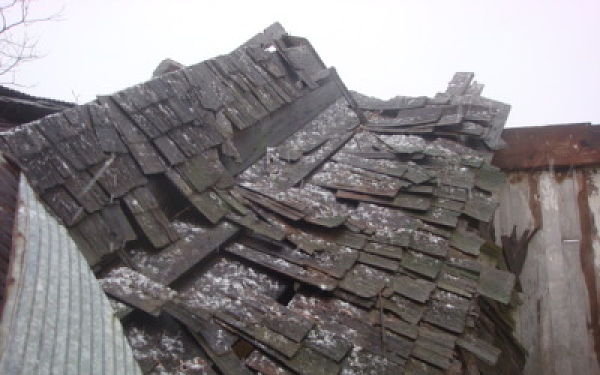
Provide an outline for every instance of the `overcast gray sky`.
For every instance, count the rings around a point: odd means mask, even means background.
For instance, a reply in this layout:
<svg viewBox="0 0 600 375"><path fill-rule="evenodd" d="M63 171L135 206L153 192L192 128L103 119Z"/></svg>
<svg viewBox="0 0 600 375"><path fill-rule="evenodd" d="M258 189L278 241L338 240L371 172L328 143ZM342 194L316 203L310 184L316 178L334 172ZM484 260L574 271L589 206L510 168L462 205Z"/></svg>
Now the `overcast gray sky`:
<svg viewBox="0 0 600 375"><path fill-rule="evenodd" d="M46 57L22 66L17 73L18 83L31 86L20 89L31 94L83 103L100 94L108 94L148 79L156 65L164 58L169 57L187 65L230 51L274 21L280 21L290 34L308 37L327 65L335 67L349 88L384 99L396 95L431 95L444 89L455 71L474 71L477 80L485 84L484 95L513 105L508 126L585 122L600 123L600 0L518 0L488 1L484 0L354 1L266 1L42 0L33 5L37 13L46 14L64 7L61 21L35 26L31 33L40 38L38 48Z"/></svg>

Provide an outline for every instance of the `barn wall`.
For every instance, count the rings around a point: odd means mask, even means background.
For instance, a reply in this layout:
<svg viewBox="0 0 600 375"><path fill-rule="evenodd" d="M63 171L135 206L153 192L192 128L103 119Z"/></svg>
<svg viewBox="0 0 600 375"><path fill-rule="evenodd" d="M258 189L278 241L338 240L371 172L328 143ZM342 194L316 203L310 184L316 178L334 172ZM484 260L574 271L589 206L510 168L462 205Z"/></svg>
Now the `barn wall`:
<svg viewBox="0 0 600 375"><path fill-rule="evenodd" d="M496 238L500 245L502 236L508 236L515 226L517 235L527 230L539 229L530 242L520 278L522 289L521 296L523 303L517 314L517 335L530 354L524 374L600 374L598 350L600 351L599 339L598 288L600 281L600 243L594 223L600 223L600 172L592 168L578 168L558 173L553 171L509 173L509 183L499 194L500 204L495 217Z"/></svg>

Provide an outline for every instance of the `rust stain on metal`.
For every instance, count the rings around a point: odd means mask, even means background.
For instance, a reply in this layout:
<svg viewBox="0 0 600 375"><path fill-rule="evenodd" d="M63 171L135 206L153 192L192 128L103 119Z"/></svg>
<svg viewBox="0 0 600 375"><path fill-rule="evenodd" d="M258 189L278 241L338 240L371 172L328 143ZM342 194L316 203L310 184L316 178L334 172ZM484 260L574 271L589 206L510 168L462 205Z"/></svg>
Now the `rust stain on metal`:
<svg viewBox="0 0 600 375"><path fill-rule="evenodd" d="M594 342L594 348L596 355L596 360L600 362L600 306L596 281L594 265L594 257L592 243L592 238L598 234L590 211L588 197L588 186L589 172L586 170L582 170L576 174L580 188L578 195L578 204L582 237L581 241L580 252L581 265L587 289L590 306L592 335Z"/></svg>
<svg viewBox="0 0 600 375"><path fill-rule="evenodd" d="M532 214L533 220L533 231L538 230L542 225L542 214L540 202L539 197L539 173L530 173L526 176L528 177L529 197L529 207Z"/></svg>

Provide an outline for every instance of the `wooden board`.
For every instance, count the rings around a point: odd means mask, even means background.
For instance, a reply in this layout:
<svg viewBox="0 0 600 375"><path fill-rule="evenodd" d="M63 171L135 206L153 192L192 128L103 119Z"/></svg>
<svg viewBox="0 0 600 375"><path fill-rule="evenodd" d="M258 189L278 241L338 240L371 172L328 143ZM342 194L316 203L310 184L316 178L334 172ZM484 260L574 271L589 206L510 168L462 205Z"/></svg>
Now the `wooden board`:
<svg viewBox="0 0 600 375"><path fill-rule="evenodd" d="M509 235L515 225L517 235L540 224L540 229L529 244L528 252L520 277L523 292L520 297L524 301L517 314L517 336L529 351L529 355L524 374L561 374L565 373L590 374L599 373L598 360L593 344L593 327L588 287L582 267L582 244L586 240L579 211L588 210L593 206L582 206L578 198L583 188L579 185L581 170L575 170L575 174L557 175L552 172L517 172L510 174L508 186L497 194L500 199L500 205L495 216L496 237L499 242L501 235Z"/></svg>
<svg viewBox="0 0 600 375"><path fill-rule="evenodd" d="M562 167L594 165L600 165L600 131L597 126L593 126L589 123L578 124L558 125L538 127L513 128L504 130L502 137L509 147L495 153L493 164L503 169L508 170L542 169L547 168L551 165L555 167Z"/></svg>

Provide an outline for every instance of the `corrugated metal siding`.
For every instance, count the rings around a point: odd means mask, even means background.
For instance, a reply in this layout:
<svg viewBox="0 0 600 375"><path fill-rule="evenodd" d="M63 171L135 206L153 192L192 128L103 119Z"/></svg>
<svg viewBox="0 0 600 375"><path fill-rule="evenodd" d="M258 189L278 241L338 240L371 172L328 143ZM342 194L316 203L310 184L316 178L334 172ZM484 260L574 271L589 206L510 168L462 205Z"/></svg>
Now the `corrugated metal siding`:
<svg viewBox="0 0 600 375"><path fill-rule="evenodd" d="M141 374L118 320L114 315L108 301L91 271L64 227L51 216L37 199L28 183L22 178L20 182L16 233L14 241L14 261L11 273L16 282L8 289L7 302L0 328L0 374Z"/></svg>
<svg viewBox="0 0 600 375"><path fill-rule="evenodd" d="M12 235L15 212L15 207L18 188L18 170L8 163L0 156L0 317L3 310L5 298L5 291L6 283L10 281L7 276L10 261L12 244Z"/></svg>
<svg viewBox="0 0 600 375"><path fill-rule="evenodd" d="M519 310L517 318L517 335L530 354L524 374L587 374L591 375L600 374L597 351L594 342L598 333L597 288L600 272L600 245L594 223L600 223L600 175L595 169L581 168L559 173L553 171L533 172L514 172L509 174L509 184L499 194L501 203L495 215L495 227L498 243L502 236L508 236L516 225L518 234L537 225L541 228L529 243L528 251L520 278L523 290L522 296L523 304Z"/></svg>

